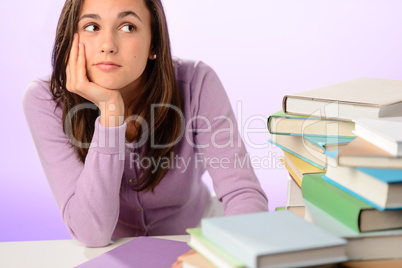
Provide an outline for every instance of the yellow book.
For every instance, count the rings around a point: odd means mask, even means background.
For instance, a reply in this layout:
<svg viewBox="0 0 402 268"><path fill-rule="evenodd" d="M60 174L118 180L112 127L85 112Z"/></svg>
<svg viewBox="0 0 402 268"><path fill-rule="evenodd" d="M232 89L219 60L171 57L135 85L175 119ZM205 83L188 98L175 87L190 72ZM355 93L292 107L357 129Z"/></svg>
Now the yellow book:
<svg viewBox="0 0 402 268"><path fill-rule="evenodd" d="M284 152L283 162L292 177L301 188L302 180L304 174L313 173L321 173L326 171L324 170L319 168L307 162L296 156L285 151Z"/></svg>

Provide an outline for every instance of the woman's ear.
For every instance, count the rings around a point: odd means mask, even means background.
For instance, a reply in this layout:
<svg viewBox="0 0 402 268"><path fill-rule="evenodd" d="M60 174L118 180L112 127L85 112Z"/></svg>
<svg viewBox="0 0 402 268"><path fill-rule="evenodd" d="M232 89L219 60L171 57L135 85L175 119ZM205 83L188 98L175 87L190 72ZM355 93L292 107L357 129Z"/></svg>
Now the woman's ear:
<svg viewBox="0 0 402 268"><path fill-rule="evenodd" d="M157 54L156 54L151 51L151 53L149 55L149 59L151 60L155 60L157 58Z"/></svg>

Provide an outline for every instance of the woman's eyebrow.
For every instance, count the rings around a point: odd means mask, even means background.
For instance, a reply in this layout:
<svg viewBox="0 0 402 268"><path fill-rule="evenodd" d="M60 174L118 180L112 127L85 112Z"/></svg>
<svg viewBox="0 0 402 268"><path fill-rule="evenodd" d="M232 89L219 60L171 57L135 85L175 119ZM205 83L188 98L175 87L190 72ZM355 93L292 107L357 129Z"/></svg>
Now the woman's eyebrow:
<svg viewBox="0 0 402 268"><path fill-rule="evenodd" d="M137 18L142 23L143 23L142 19L133 11L123 11L118 14L118 18L120 19L125 17L128 16L133 16ZM101 17L99 15L95 14L84 14L84 15L80 17L78 21L80 21L85 18L88 18L96 20L101 20Z"/></svg>
<svg viewBox="0 0 402 268"><path fill-rule="evenodd" d="M96 14L85 14L79 18L78 22L85 18L88 18L96 20L101 20L100 16Z"/></svg>
<svg viewBox="0 0 402 268"><path fill-rule="evenodd" d="M142 19L133 11L124 11L120 13L119 12L118 18L123 18L127 16L133 16L135 17L143 23Z"/></svg>

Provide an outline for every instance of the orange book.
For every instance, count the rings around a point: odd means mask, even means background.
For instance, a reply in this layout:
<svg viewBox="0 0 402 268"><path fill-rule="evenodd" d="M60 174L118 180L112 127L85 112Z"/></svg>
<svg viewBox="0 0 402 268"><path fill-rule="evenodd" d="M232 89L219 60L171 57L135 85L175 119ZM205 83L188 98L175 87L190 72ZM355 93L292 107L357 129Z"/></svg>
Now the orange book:
<svg viewBox="0 0 402 268"><path fill-rule="evenodd" d="M337 163L341 166L360 167L381 168L398 169L402 169L402 157L396 157L387 152L379 147L367 141L360 137L357 137L339 152L337 156Z"/></svg>

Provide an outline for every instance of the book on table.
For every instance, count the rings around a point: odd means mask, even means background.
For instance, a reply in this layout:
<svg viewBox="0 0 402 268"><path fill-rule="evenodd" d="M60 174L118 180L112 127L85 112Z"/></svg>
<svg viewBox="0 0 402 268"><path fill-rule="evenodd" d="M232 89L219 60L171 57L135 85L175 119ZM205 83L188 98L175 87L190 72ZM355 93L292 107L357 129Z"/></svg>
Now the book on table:
<svg viewBox="0 0 402 268"><path fill-rule="evenodd" d="M355 119L356 127L355 131L356 135L377 146L394 156L402 156L402 117L388 117L390 118L372 119Z"/></svg>
<svg viewBox="0 0 402 268"><path fill-rule="evenodd" d="M367 203L330 183L321 177L326 173L319 173L315 174L308 174L303 178L302 192L303 198L324 211L356 232L366 232L402 228L402 210L390 210L382 211L378 210L368 203Z"/></svg>
<svg viewBox="0 0 402 268"><path fill-rule="evenodd" d="M213 264L221 268L241 268L245 267L243 263L236 259L235 256L231 256L226 252L204 237L202 234L201 228L190 228L186 230L190 235L189 246L195 250Z"/></svg>
<svg viewBox="0 0 402 268"><path fill-rule="evenodd" d="M201 226L203 236L229 254L234 256L248 267L296 267L341 262L346 260L345 251L346 241L308 222L291 212L286 211L266 212L202 219Z"/></svg>
<svg viewBox="0 0 402 268"><path fill-rule="evenodd" d="M326 174L322 177L329 182L341 188L351 194L367 202L379 210L392 209L398 209L402 208L402 170L397 169L360 168L339 166L336 162L336 153L332 152L328 152L328 164Z"/></svg>
<svg viewBox="0 0 402 268"><path fill-rule="evenodd" d="M402 81L396 80L373 78L360 78L328 86L318 88L284 96L283 101L283 111L290 114L305 115L322 118L346 120L350 121L357 118L378 118L396 116L402 116Z"/></svg>
<svg viewBox="0 0 402 268"><path fill-rule="evenodd" d="M324 153L329 150L338 150L345 147L350 141L354 139L353 137L325 137L327 138L320 137L302 136L284 135L280 135L272 134L269 142L277 146L283 150L298 157L312 165L317 167L321 169L325 169L327 158Z"/></svg>
<svg viewBox="0 0 402 268"><path fill-rule="evenodd" d="M308 201L304 200L306 208L306 214L305 219L322 228L335 235L346 239L348 242L346 246L346 253L348 258L353 261L370 260L391 259L402 258L402 229L397 229L380 231L359 233L354 231L339 221L334 218L323 210L312 204Z"/></svg>
<svg viewBox="0 0 402 268"><path fill-rule="evenodd" d="M175 241L164 239L148 237L137 237L130 241L82 264L76 267L83 268L94 268L127 267L169 267L176 262L177 258L182 254L189 251L191 248L184 242Z"/></svg>
<svg viewBox="0 0 402 268"><path fill-rule="evenodd" d="M400 157L393 156L393 155L379 147L371 143L360 137L357 137L340 151L337 155L337 163L341 166L360 167L381 168L398 169L402 169L402 156Z"/></svg>
<svg viewBox="0 0 402 268"><path fill-rule="evenodd" d="M349 121L343 121L339 120L327 119L316 117L287 114L281 110L269 116L267 122L268 131L272 134L293 135L299 135L306 136L304 135L333 136L338 136L355 137L355 134L353 133L354 127L354 123Z"/></svg>

